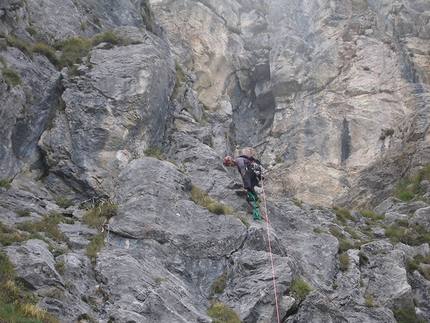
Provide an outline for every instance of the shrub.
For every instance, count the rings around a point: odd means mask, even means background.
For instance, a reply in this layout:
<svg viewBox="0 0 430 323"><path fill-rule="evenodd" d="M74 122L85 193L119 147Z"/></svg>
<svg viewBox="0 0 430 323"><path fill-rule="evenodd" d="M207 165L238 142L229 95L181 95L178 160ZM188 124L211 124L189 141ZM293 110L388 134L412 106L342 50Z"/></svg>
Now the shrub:
<svg viewBox="0 0 430 323"><path fill-rule="evenodd" d="M409 234L405 234L404 237L406 237L410 234L411 238L412 238L409 244L415 246L417 246L426 243L430 243L430 234L423 225L416 225L412 227L406 232ZM405 242L402 240L403 243L407 243ZM405 241L407 241L406 238Z"/></svg>
<svg viewBox="0 0 430 323"><path fill-rule="evenodd" d="M305 299L308 294L312 291L312 289L302 278L298 277L294 278L290 287L290 294L291 294L297 298L301 302Z"/></svg>
<svg viewBox="0 0 430 323"><path fill-rule="evenodd" d="M121 45L125 46L130 44L131 42L129 39L123 38L117 35L112 31L107 31L103 33L104 34L94 36L92 40L92 46L96 46L103 42L112 45L112 46L117 45Z"/></svg>
<svg viewBox="0 0 430 323"><path fill-rule="evenodd" d="M234 26L227 26L227 28L229 31L238 35L241 35L242 33L242 31L240 27Z"/></svg>
<svg viewBox="0 0 430 323"><path fill-rule="evenodd" d="M313 229L313 232L318 233L328 233L326 231L318 227L317 227Z"/></svg>
<svg viewBox="0 0 430 323"><path fill-rule="evenodd" d="M35 36L37 33L36 27L35 29L33 26L28 26L24 29L32 36Z"/></svg>
<svg viewBox="0 0 430 323"><path fill-rule="evenodd" d="M425 227L420 225L416 225L412 227L406 228L404 227L405 223L401 222L396 222L396 223L388 227L385 231L386 236L390 239L390 241L394 244L401 242L405 244L413 246L417 246L426 243L430 243L430 233L426 231Z"/></svg>
<svg viewBox="0 0 430 323"><path fill-rule="evenodd" d="M397 199L398 198L403 201L407 202L412 200L413 199L415 195L412 191L408 190L404 190L406 191L401 192L397 195Z"/></svg>
<svg viewBox="0 0 430 323"><path fill-rule="evenodd" d="M421 254L417 254L419 255L414 256L414 260L418 261L419 263L430 264L430 255L425 256Z"/></svg>
<svg viewBox="0 0 430 323"><path fill-rule="evenodd" d="M211 317L213 318L213 323L240 323L241 321L238 315L230 308L226 305L222 303L218 302L212 302L210 306L207 310L207 314Z"/></svg>
<svg viewBox="0 0 430 323"><path fill-rule="evenodd" d="M98 321L96 319L89 315L85 313L84 314L80 314L77 318L78 322L97 323Z"/></svg>
<svg viewBox="0 0 430 323"><path fill-rule="evenodd" d="M64 260L60 260L56 262L55 267L58 273L62 274L65 271L66 267L65 262Z"/></svg>
<svg viewBox="0 0 430 323"><path fill-rule="evenodd" d="M65 111L65 104L63 103L55 106L51 109L49 118L47 122L46 128L49 130L53 128L54 126L54 121L57 115L57 112L64 111Z"/></svg>
<svg viewBox="0 0 430 323"><path fill-rule="evenodd" d="M393 136L394 132L394 129L390 128L391 129L387 129L385 132L386 136Z"/></svg>
<svg viewBox="0 0 430 323"><path fill-rule="evenodd" d="M141 6L142 10L141 13L140 13L144 24L147 30L157 35L157 32L152 20L153 14L151 7L150 9L150 4L149 0L141 0Z"/></svg>
<svg viewBox="0 0 430 323"><path fill-rule="evenodd" d="M247 228L249 228L251 224L250 223L246 217L235 215Z"/></svg>
<svg viewBox="0 0 430 323"><path fill-rule="evenodd" d="M4 284L9 280L13 280L14 278L14 269L13 265L6 254L2 252L0 252L0 284Z"/></svg>
<svg viewBox="0 0 430 323"><path fill-rule="evenodd" d="M360 235L352 229L348 227L347 226L344 230L350 234L353 239L356 239L361 241L362 239Z"/></svg>
<svg viewBox="0 0 430 323"><path fill-rule="evenodd" d="M295 205L302 209L304 209L304 208L301 202L296 199L293 198L292 201Z"/></svg>
<svg viewBox="0 0 430 323"><path fill-rule="evenodd" d="M6 38L6 42L8 46L17 48L18 49L22 52L28 56L32 58L33 56L31 45L30 45L27 43L10 36L3 35L4 38Z"/></svg>
<svg viewBox="0 0 430 323"><path fill-rule="evenodd" d="M430 280L430 268L422 266L421 265L422 263L426 264L430 264L430 256L424 256L420 254L416 255L413 259L409 258L406 261L406 268L408 272L412 274L415 270L418 270L422 276L428 280Z"/></svg>

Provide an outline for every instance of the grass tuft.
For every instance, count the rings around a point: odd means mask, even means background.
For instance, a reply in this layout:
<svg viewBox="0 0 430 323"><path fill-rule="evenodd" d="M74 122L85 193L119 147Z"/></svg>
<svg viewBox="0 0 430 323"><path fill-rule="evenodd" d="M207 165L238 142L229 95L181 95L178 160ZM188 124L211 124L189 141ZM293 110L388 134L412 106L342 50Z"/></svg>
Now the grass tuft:
<svg viewBox="0 0 430 323"><path fill-rule="evenodd" d="M227 206L228 205L218 203L210 197L209 196L206 192L198 187L194 184L191 184L190 199L195 203L206 208L211 212L218 215L223 214L233 214L232 210Z"/></svg>
<svg viewBox="0 0 430 323"><path fill-rule="evenodd" d="M175 62L176 70L176 81L172 92L170 96L171 101L172 100L176 98L177 98L180 86L181 86L181 83L185 81L185 76L186 76L185 72L182 67L178 62Z"/></svg>
<svg viewBox="0 0 430 323"><path fill-rule="evenodd" d="M59 321L54 317L46 313L46 310L38 307L38 299L36 295L27 293L22 290L21 286L15 283L15 274L13 265L7 255L0 252L0 322L11 323L58 323Z"/></svg>
<svg viewBox="0 0 430 323"><path fill-rule="evenodd" d="M212 283L210 291L210 295L211 299L215 294L220 294L224 292L226 286L227 276L227 269L225 269L221 275Z"/></svg>
<svg viewBox="0 0 430 323"><path fill-rule="evenodd" d="M422 318L418 318L416 314L415 309L413 306L412 306L405 308L401 308L395 309L393 310L395 319L396 319L397 323L412 323L410 322L417 323L423 323L427 322Z"/></svg>
<svg viewBox="0 0 430 323"><path fill-rule="evenodd" d="M406 223L403 221L398 221L385 229L385 235L389 238L391 243L396 244L400 242L412 246L418 246L425 243L430 243L430 234L423 225L417 225L409 227L405 227Z"/></svg>
<svg viewBox="0 0 430 323"><path fill-rule="evenodd" d="M211 317L213 318L213 323L240 323L241 321L237 313L226 305L222 303L218 302L211 302L210 306L207 310L207 314Z"/></svg>
<svg viewBox="0 0 430 323"><path fill-rule="evenodd" d="M365 292L364 295L365 302L364 300L364 306L369 307L375 307L374 300L373 302L373 297L369 292Z"/></svg>
<svg viewBox="0 0 430 323"><path fill-rule="evenodd" d="M419 171L416 175L410 178L404 178L400 180L394 192L394 196L405 202L411 201L422 196L425 192L420 186L421 181L426 180L430 180L430 164L424 168Z"/></svg>
<svg viewBox="0 0 430 323"><path fill-rule="evenodd" d="M348 267L350 263L349 257L347 253L342 253L339 255L339 259L340 267L339 267L341 271L347 271Z"/></svg>
<svg viewBox="0 0 430 323"><path fill-rule="evenodd" d="M27 221L17 224L17 228L20 230L26 231L33 234L37 234L41 232L45 233L47 237L52 239L58 243L65 241L67 241L67 237L58 229L58 224L62 221L64 217L60 214L55 212L51 212L47 215L44 215L44 219L40 221L33 222L31 221Z"/></svg>
<svg viewBox="0 0 430 323"><path fill-rule="evenodd" d="M15 71L8 68L3 68L2 70L2 74L5 82L8 86L10 88L17 85L21 84L21 78L19 74Z"/></svg>
<svg viewBox="0 0 430 323"><path fill-rule="evenodd" d="M163 160L162 152L159 149L151 147L149 147L145 149L145 156L149 157L153 157L159 159L159 160Z"/></svg>
<svg viewBox="0 0 430 323"><path fill-rule="evenodd" d="M346 221L352 221L356 222L356 220L351 214L349 211L343 208L336 206L335 205L332 209L332 212L336 215L337 221L344 225L348 222Z"/></svg>
<svg viewBox="0 0 430 323"><path fill-rule="evenodd" d="M97 229L99 233L93 236L90 242L86 247L86 254L90 259L92 264L95 265L96 259L98 253L104 245L104 240L106 233L103 228L103 225L112 217L118 215L118 206L115 204L105 204L103 203L90 210L85 213L82 218L82 222L91 228Z"/></svg>
<svg viewBox="0 0 430 323"><path fill-rule="evenodd" d="M65 209L69 207L74 205L74 202L72 200L65 198L55 197L54 199L57 205L60 207Z"/></svg>
<svg viewBox="0 0 430 323"><path fill-rule="evenodd" d="M377 214L372 211L365 210L361 210L363 211L360 211L360 214L365 217L368 218L375 220L381 220L385 219L385 215L381 215Z"/></svg>
<svg viewBox="0 0 430 323"><path fill-rule="evenodd" d="M312 291L312 289L302 278L298 277L297 277L293 279L290 289L290 294L295 297L301 302L305 299L308 294Z"/></svg>
<svg viewBox="0 0 430 323"><path fill-rule="evenodd" d="M345 252L350 249L351 249L355 248L354 244L349 241L346 237L340 230L339 228L332 226L329 230L332 235L338 239L339 243L339 251L340 253Z"/></svg>
<svg viewBox="0 0 430 323"><path fill-rule="evenodd" d="M8 189L10 188L11 181L7 179L1 179L0 182L0 187L2 187Z"/></svg>

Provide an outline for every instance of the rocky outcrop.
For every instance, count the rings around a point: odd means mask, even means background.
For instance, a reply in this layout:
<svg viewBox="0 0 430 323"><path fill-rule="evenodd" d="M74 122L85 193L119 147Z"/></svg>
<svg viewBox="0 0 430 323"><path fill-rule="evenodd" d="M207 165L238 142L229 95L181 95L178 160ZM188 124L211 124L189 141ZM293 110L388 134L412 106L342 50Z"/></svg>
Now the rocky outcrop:
<svg viewBox="0 0 430 323"><path fill-rule="evenodd" d="M43 134L38 144L44 152L46 162L56 176L67 179L69 185L81 193L99 196L114 197L108 192L113 192L118 174L122 166L134 157L143 156L146 148L159 146L163 141L166 123L172 116L169 107L169 99L174 83L174 60L166 51L166 44L133 27L117 29L118 34L133 41L133 45L117 47L109 50L94 48L89 61L91 68L81 69L82 75L69 80L65 77L62 84L64 88L62 99L66 108L55 120L53 128Z"/></svg>
<svg viewBox="0 0 430 323"><path fill-rule="evenodd" d="M17 267L16 275L40 297L40 305L61 318L61 322L74 322L78 316L88 315L101 322L131 320L142 322L156 322L170 320L181 322L208 322L212 320L206 313L211 298L227 305L236 311L243 322L260 322L276 320L277 313L288 322L318 322L324 319L340 322L396 322L394 312L399 309L415 308L420 318L427 320L430 316L427 304L428 282L420 272L407 270L407 262L417 256L428 257L430 253L428 242L421 245L391 244L380 228L381 223L373 223L371 231L360 229L366 222L358 212L347 223L336 222L337 216L328 209L317 209L305 204L297 205L291 201L268 198L261 210L263 221L253 221L249 213L238 210L236 215L217 215L189 200L191 179L173 164L153 158L144 157L133 161L124 167L119 176L119 184L115 194L118 200L118 213L103 227L106 232L105 245L98 254L94 268L83 250L96 233L81 226L81 213L62 210L64 214L73 214L74 224L61 223L58 228L66 235L67 253L54 256L50 250L64 245L46 237L51 246L40 240L17 242L3 249ZM25 186L1 190L2 200L9 201L9 206L3 205L1 215L2 223L8 217L8 226L23 220L12 208L20 203L24 209L37 202L38 213L46 213L51 202L51 195L28 191L24 196ZM292 284L298 278L304 279L313 291L306 296L298 295ZM225 274L225 287L214 292L213 285ZM420 205L415 214L424 213L428 206ZM275 310L274 282L276 286L278 311ZM39 221L37 217L30 215L24 220ZM358 234L362 243L353 248ZM345 252L345 240L351 245ZM372 231L380 237L374 240ZM231 176L225 172L222 176L226 178ZM345 254L348 260L345 266Z"/></svg>
<svg viewBox="0 0 430 323"><path fill-rule="evenodd" d="M214 0L94 1L9 1L0 1L0 124L0 222L8 239L1 238L2 248L14 265L17 279L39 297L39 305L65 322L83 320L153 322L212 322L207 310L213 300L232 308L243 322L273 322L279 317L284 322L393 322L406 312L416 320L429 321L428 242L428 202L405 203L389 196L402 176L412 174L428 162L428 17L430 9L427 1L307 1L303 2ZM257 154L264 163L266 179L257 193L265 198L259 211L264 221L253 221L244 198L233 192L243 187L236 169L222 167L221 157L245 152ZM49 47L70 36L88 38L108 30L124 41L117 43L102 42L87 49L79 60L67 67L54 65L67 49L32 50L38 41ZM83 213L98 202L118 205L118 214L96 229L86 227ZM233 214L215 214L190 199L191 189L198 187L222 207L229 207ZM35 234L30 227L52 215L60 219L56 239L42 229ZM375 211L372 219L355 210L345 218L332 204ZM101 236L103 230L104 246L94 257L86 248ZM58 205L63 198L76 204L66 209ZM313 290L296 291L298 281ZM428 183L422 181L419 187L428 192Z"/></svg>
<svg viewBox="0 0 430 323"><path fill-rule="evenodd" d="M176 51L197 77L194 87L205 104L213 107L222 106L227 94L232 106L232 118L235 122L236 138L240 146L253 145L277 178L269 184L272 193L278 196L293 195L300 199L314 203L336 203L370 207L382 201L395 187L398 177L413 171L428 160L425 136L428 117L422 107L428 104L427 65L424 51L417 50L417 44L424 44L426 25L418 22L412 30L404 27L412 25L411 17L425 21L428 14L427 5L405 1L401 4L382 1L373 2L355 1L350 4L338 2L324 6L316 2L296 3L245 1L239 6L232 0L219 5L213 1L196 2L182 1L172 4L167 1L155 1L153 7ZM202 15L213 17L203 24ZM220 69L217 57L225 61ZM208 30L218 31L209 36ZM194 53L188 48L199 48Z"/></svg>
<svg viewBox="0 0 430 323"><path fill-rule="evenodd" d="M40 146L50 168L50 179L53 184L64 180L80 194L111 196L120 164L138 156L150 145L174 153L175 142L170 141L184 131L203 134L203 143L208 144L217 158L246 146L252 146L265 163L268 175L276 174L266 187L274 197L293 196L309 203L350 205L370 209L390 195L402 175L412 174L428 160L427 130L428 78L425 46L428 10L426 3L405 1L401 3L355 1L350 4L338 2L325 6L313 1L304 3L213 1L156 1L136 3L125 1L101 4L94 2L65 2L60 9L46 0L39 5L31 1L22 6L14 2L2 3L4 18L0 28L5 34L30 43L42 40L50 44L69 36L89 37L112 28L116 34L132 40L133 45L94 48L78 69L80 76L71 77L58 73L41 54L35 54L32 59L23 47L8 46L2 55L7 66L21 75L22 82L3 92L4 127L2 131L2 177L11 178L21 169L41 169L44 163L36 142L41 137ZM187 121L203 122L203 108L215 112L217 116L210 125L195 124L192 131ZM171 97L175 81L174 69L185 76L178 78L179 93ZM59 105L64 111L52 122ZM138 29L145 26L159 36ZM75 160L64 168L65 160ZM37 98L31 98L29 93L37 93ZM84 139L90 133L93 140ZM32 139L24 143L20 138ZM91 154L84 152L90 146Z"/></svg>
<svg viewBox="0 0 430 323"><path fill-rule="evenodd" d="M0 152L1 164L0 168L2 178L11 178L23 170L39 169L43 168L41 153L37 143L41 135L46 128L51 113L51 109L58 104L58 92L60 84L60 75L45 56L35 54L33 60L16 48L8 47L6 51L2 51L1 55L8 64L2 67L18 72L22 85L10 87L5 84L4 76L0 75L2 83L0 94L2 102L0 106L1 120L1 141Z"/></svg>

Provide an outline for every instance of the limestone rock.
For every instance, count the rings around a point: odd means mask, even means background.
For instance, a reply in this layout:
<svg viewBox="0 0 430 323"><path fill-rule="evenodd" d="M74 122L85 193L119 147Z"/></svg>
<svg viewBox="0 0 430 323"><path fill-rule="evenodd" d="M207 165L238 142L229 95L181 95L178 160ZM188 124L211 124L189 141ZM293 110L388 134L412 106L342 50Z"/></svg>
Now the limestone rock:
<svg viewBox="0 0 430 323"><path fill-rule="evenodd" d="M54 258L48 248L48 244L38 239L31 239L20 245L12 245L6 248L6 250L13 264L18 267L17 275L23 280L24 285L34 290L46 286L64 285L64 281L60 275L56 272Z"/></svg>
<svg viewBox="0 0 430 323"><path fill-rule="evenodd" d="M428 227L427 202L406 203L390 197L400 178L414 174L429 162L428 118L429 92L428 36L429 0L330 1L232 0L71 1L31 0L0 0L0 138L0 218L6 252L16 267L16 278L26 283L39 298L39 306L68 323L87 317L100 322L212 322L206 311L212 298L232 308L243 322L271 322L276 321L274 275L281 322L396 322L395 309L413 309L416 319L429 320L428 258L429 244L409 245L388 242L386 227L414 213L408 224ZM39 41L51 46L69 36L90 37L109 30L130 42L120 46L97 45L75 65L77 75L69 74L67 68L54 66L43 53L33 53L33 45ZM245 199L233 192L243 186L237 169L222 166L222 157L242 152L247 148L258 156L265 166L266 179L258 191L263 200L259 210L263 221L252 221ZM81 220L89 201L118 204L118 214L103 226L104 244L93 263L86 255L86 246L97 231L86 227ZM63 254L55 258L44 241L31 239L15 226L24 221L39 221L52 211L68 218L57 226L67 238L60 243L44 238ZM190 199L191 184L199 187L217 202L230 207L235 215L215 214ZM313 291L301 299L295 294L292 285L300 277ZM357 209L345 220L331 208L334 204ZM370 221L358 212L364 208L386 216L385 220ZM57 198L69 198L77 204L67 210L55 204ZM20 75L13 85L7 75L13 71ZM411 271L411 259L418 263L418 270ZM213 283L226 283L215 292ZM163 160L149 157L154 152Z"/></svg>
<svg viewBox="0 0 430 323"><path fill-rule="evenodd" d="M164 128L159 126L171 117L168 107L168 99L173 83L173 61L169 55L164 52L163 44L157 43L135 29L128 28L130 34L140 38L141 43L137 44L109 49L94 49L91 55L91 63L93 67L85 76L79 76L66 82L62 97L66 106L64 113L58 116L52 129L44 132L39 141L39 145L45 153L46 162L59 174L68 178L68 184L83 194L113 197L111 193L116 185L119 172L124 163L117 159L117 152L126 149L136 156L142 155L145 148L156 146L162 141ZM75 156L71 161L68 156ZM122 32L128 34L123 28ZM160 88L159 84L165 84Z"/></svg>

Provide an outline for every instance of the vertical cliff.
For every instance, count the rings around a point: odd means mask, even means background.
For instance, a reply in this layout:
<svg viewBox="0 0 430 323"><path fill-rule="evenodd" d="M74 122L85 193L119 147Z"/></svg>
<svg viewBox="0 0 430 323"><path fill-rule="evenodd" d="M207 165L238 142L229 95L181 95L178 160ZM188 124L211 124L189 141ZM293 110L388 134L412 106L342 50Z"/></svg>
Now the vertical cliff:
<svg viewBox="0 0 430 323"><path fill-rule="evenodd" d="M222 0L62 1L0 0L0 221L1 256L14 266L14 274L8 274L38 297L36 303L63 322L89 321L112 322L213 322L209 308L217 303L233 310L242 322L370 322L400 322L404 317L419 322L430 320L429 297L429 178L424 168L429 161L428 137L430 4L426 1L352 0L348 1ZM264 221L253 221L245 200L234 192L243 186L236 170L221 166L222 156L244 152L255 152L264 163L266 180L258 193L266 198L259 208ZM420 174L408 188L417 199L406 203L391 196L401 178Z"/></svg>

